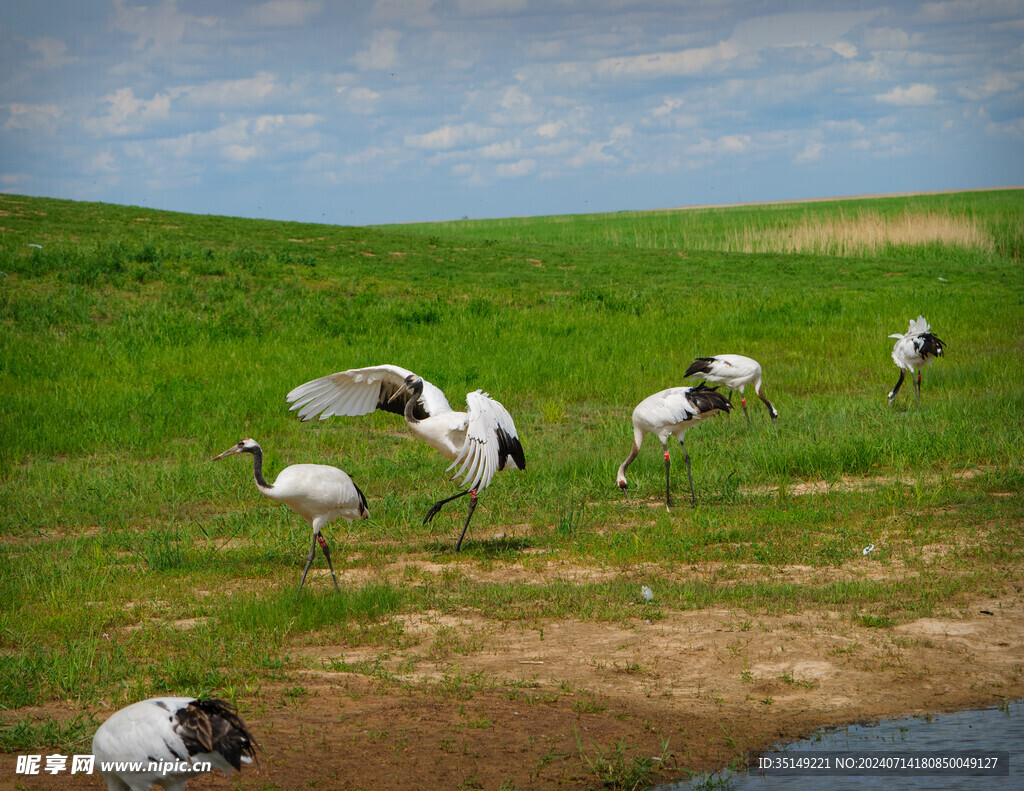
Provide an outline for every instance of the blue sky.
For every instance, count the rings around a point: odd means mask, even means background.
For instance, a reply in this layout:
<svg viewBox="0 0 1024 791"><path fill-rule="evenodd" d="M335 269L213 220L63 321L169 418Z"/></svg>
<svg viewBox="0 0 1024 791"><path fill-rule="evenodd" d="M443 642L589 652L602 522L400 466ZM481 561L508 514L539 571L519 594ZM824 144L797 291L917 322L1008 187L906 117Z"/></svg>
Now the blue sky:
<svg viewBox="0 0 1024 791"><path fill-rule="evenodd" d="M0 190L10 193L110 202L198 213L351 224L623 210L1024 184L1024 1L1012 0L865 3L746 0L369 0L365 2L189 0L4 0L0 14Z"/></svg>

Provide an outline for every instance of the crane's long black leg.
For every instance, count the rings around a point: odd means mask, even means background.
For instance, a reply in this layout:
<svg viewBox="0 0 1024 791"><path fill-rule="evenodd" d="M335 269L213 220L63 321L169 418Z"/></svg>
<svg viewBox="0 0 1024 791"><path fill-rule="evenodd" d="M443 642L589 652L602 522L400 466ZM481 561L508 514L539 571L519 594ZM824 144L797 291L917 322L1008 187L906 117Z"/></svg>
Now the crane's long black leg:
<svg viewBox="0 0 1024 791"><path fill-rule="evenodd" d="M319 534L314 533L313 539L302 576L297 594L300 594L306 578L309 569L315 554L315 550L317 542L317 535Z"/></svg>
<svg viewBox="0 0 1024 791"><path fill-rule="evenodd" d="M892 390L888 395L888 401L889 405L892 405L905 378L905 371L901 368L898 381Z"/></svg>
<svg viewBox="0 0 1024 791"><path fill-rule="evenodd" d="M743 410L749 427L750 425L750 420L745 397L741 394L741 405Z"/></svg>
<svg viewBox="0 0 1024 791"><path fill-rule="evenodd" d="M462 531L456 545L455 550L456 553L460 551L461 545L474 511L477 504L477 497L476 490L474 489L469 492L471 496L470 506L467 515Z"/></svg>
<svg viewBox="0 0 1024 791"><path fill-rule="evenodd" d="M422 524L425 525L429 523L440 511L444 505L458 498L471 494L472 490L468 489L447 498L438 501L430 508L425 517Z"/></svg>
<svg viewBox="0 0 1024 791"><path fill-rule="evenodd" d="M916 380L915 381L915 386L916 406L920 408L920 401L921 383L922 379L920 370L918 371Z"/></svg>
<svg viewBox="0 0 1024 791"><path fill-rule="evenodd" d="M731 413L727 411L727 425L731 425ZM731 402L732 389L729 389L727 399Z"/></svg>
<svg viewBox="0 0 1024 791"><path fill-rule="evenodd" d="M695 507L696 503L695 494L692 477L690 458L686 449L684 439L679 439L684 452L684 458L686 465L691 491L691 507Z"/></svg>
<svg viewBox="0 0 1024 791"><path fill-rule="evenodd" d="M662 441L664 453L666 474L666 509L670 510L671 506L670 485L670 455L668 449L667 439Z"/></svg>
<svg viewBox="0 0 1024 791"><path fill-rule="evenodd" d="M336 592L340 593L340 591L333 567L327 542L322 535L317 534L316 538L322 549L327 560L328 564L336 590Z"/></svg>

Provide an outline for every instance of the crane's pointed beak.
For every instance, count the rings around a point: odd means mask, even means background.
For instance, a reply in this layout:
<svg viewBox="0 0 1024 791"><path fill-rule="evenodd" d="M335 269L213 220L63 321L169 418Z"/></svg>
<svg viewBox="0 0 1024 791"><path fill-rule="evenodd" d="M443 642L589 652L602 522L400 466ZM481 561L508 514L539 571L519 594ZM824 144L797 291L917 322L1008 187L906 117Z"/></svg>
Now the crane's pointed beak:
<svg viewBox="0 0 1024 791"><path fill-rule="evenodd" d="M230 448L216 456L211 459L211 461L215 461L241 452L241 448L237 445L235 445Z"/></svg>
<svg viewBox="0 0 1024 791"><path fill-rule="evenodd" d="M407 383L403 383L402 387L398 390L387 400L389 404L401 395L409 390L409 386Z"/></svg>

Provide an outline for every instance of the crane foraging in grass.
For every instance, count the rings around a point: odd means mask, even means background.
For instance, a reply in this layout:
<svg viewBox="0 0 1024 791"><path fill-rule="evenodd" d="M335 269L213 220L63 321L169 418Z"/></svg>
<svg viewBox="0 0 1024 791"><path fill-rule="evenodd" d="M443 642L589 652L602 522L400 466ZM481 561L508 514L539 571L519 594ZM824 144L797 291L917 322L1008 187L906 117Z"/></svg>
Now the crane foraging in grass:
<svg viewBox="0 0 1024 791"><path fill-rule="evenodd" d="M327 561L336 590L339 590L327 543L321 534L323 526L340 517L349 522L370 517L365 496L348 474L336 467L317 464L298 464L289 466L280 472L272 485L264 479L262 470L263 454L261 446L252 438L245 438L211 460L215 461L231 455L249 453L253 455L255 483L260 492L270 499L284 503L312 527L313 539L298 590L300 594L319 542Z"/></svg>
<svg viewBox="0 0 1024 791"><path fill-rule="evenodd" d="M739 389L741 396L741 404L749 426L750 420L743 391L746 385L752 383L756 394L766 406L773 422L778 420L778 411L764 395L762 384L762 371L759 363L748 357L732 354L726 354L709 357L698 358L691 363L684 373L684 377L698 377L707 382L724 385L729 388L727 398L731 400L732 390Z"/></svg>
<svg viewBox="0 0 1024 791"><path fill-rule="evenodd" d="M634 440L630 453L618 470L617 485L628 495L628 486L625 475L626 470L638 454L644 437L647 433L654 434L661 441L664 453L666 480L666 509L671 509L670 482L670 456L668 446L668 437L676 437L682 446L691 490L691 507L696 505L690 460L684 441L687 429L720 411L730 412L732 405L725 396L701 383L694 387L675 387L664 390L647 397L636 406L633 413Z"/></svg>
<svg viewBox="0 0 1024 791"><path fill-rule="evenodd" d="M470 505L455 551L459 551L477 503L478 494L489 485L495 473L509 465L525 470L525 456L512 418L504 406L480 390L467 393L467 412L454 411L441 390L414 373L394 365L381 365L342 371L307 382L288 393L286 399L304 422L318 416L322 420L334 415L355 416L368 414L378 409L402 415L412 434L437 450L451 462L447 470L459 467L451 479L464 476L460 486L465 488L453 496L437 501L426 514L422 524L428 524L446 503L470 495Z"/></svg>
<svg viewBox="0 0 1024 791"><path fill-rule="evenodd" d="M944 351L944 343L935 335L930 332L930 326L924 317L919 315L916 320L910 320L907 334L894 333L888 337L897 339L891 357L900 370L898 381L888 396L888 405L892 405L904 380L906 371L913 375L917 369L917 377L914 381L916 404L920 406L921 374L920 368L931 361L935 357L942 356Z"/></svg>
<svg viewBox="0 0 1024 791"><path fill-rule="evenodd" d="M146 791L158 784L168 791L182 791L190 778L209 770L192 769L195 764L206 763L229 774L254 761L257 743L234 707L222 700L181 697L161 697L137 702L117 711L99 727L93 738L92 751L109 791Z"/></svg>

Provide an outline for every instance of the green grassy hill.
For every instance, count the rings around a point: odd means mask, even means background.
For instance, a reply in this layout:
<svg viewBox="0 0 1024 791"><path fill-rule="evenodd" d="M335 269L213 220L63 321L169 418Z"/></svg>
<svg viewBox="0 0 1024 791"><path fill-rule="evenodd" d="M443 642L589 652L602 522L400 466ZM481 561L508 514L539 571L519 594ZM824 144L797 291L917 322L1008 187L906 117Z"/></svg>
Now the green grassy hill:
<svg viewBox="0 0 1024 791"><path fill-rule="evenodd" d="M1021 499L991 496L1024 487L1022 370L1024 190L833 203L357 228L211 217L6 195L0 201L0 565L0 708L60 699L126 701L163 689L227 694L300 665L288 648L325 630L354 643L395 646L387 614L426 608L479 611L492 618L624 618L624 588L633 570L715 561L727 566L710 581L661 584L663 607L691 608L717 603L784 610L822 602L887 624L996 583L1021 563ZM411 439L400 419L388 414L300 424L283 400L293 386L333 371L387 362L416 371L444 390L457 410L466 391L482 387L513 414L528 458L526 473L501 473L483 496L460 557L448 555L462 522L459 507L425 527L419 523L431 501L455 491L440 455ZM270 476L291 462L337 463L353 476L370 499L371 520L326 531L347 549L348 563L373 568L424 553L453 566L452 578L427 588L390 582L336 596L317 584L298 604L292 596L309 538L302 520L257 493L246 462L207 460L246 435L263 443ZM650 393L677 384L694 357L731 352L759 359L780 418L775 426L754 398L749 428L740 413L699 426L688 435L699 508L658 509L665 478L660 450L651 438L632 469L630 501L615 487L615 471L630 448L632 407ZM516 562L527 548L622 570L622 582L531 587L474 585L456 573L460 562ZM784 586L752 581L729 564L840 566L876 543L878 563L905 562L920 573L903 581ZM920 313L947 344L947 356L926 369L920 410L908 383L893 409L885 401L897 375L888 338ZM159 618L205 618L186 637L145 625L124 639L100 639L139 619L138 602L162 601ZM940 569L931 567L921 548L940 541L955 547ZM934 236L896 236L895 227L936 221ZM834 485L829 493L796 497L793 487L810 480ZM240 582L232 595L204 598L192 592ZM679 457L672 486L683 503L685 472ZM883 228L881 242L866 244L871 228ZM830 235L854 234L837 247Z"/></svg>

